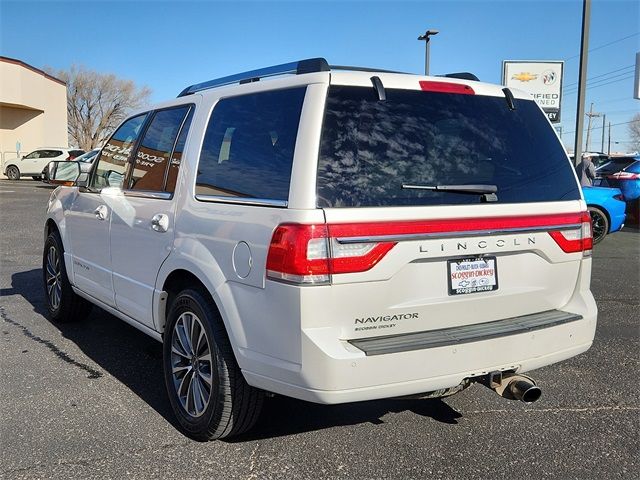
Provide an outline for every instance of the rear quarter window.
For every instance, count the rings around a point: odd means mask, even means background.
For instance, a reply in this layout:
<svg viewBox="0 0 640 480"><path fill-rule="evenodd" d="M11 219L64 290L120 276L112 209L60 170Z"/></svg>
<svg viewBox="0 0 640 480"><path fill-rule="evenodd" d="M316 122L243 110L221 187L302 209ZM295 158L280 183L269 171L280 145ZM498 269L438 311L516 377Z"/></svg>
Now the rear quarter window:
<svg viewBox="0 0 640 480"><path fill-rule="evenodd" d="M543 114L533 101L516 99L516 110L510 110L504 97L495 97L390 89L386 90L386 101L379 101L373 88L342 86L331 86L328 95L319 156L317 188L318 206L325 207L436 205L481 203L482 195L409 189L402 185L496 185L498 203L542 202L580 199L580 192L570 163L555 134Z"/></svg>
<svg viewBox="0 0 640 480"><path fill-rule="evenodd" d="M288 199L291 170L298 128L306 87L249 94L220 100L213 110L206 132L200 157L196 185L196 194L282 200Z"/></svg>

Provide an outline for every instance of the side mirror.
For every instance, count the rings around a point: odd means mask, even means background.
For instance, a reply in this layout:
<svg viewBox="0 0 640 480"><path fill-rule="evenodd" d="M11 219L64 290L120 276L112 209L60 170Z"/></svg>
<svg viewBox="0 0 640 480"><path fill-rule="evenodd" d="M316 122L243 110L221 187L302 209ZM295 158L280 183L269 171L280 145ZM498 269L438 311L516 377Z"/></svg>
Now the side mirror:
<svg viewBox="0 0 640 480"><path fill-rule="evenodd" d="M55 185L74 186L80 175L80 166L78 162L56 161L52 161L47 165L45 175L48 180L48 183Z"/></svg>

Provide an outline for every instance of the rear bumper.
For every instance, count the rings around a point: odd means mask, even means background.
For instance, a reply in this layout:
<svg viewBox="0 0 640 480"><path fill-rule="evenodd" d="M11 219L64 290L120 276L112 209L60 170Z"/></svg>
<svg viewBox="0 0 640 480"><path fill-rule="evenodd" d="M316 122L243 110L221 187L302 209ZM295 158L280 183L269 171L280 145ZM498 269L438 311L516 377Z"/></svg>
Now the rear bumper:
<svg viewBox="0 0 640 480"><path fill-rule="evenodd" d="M566 349L524 360L518 355L513 362L489 363L493 360L483 352L473 352L463 348L456 351L423 353L419 355L393 354L399 356L391 362L385 361L385 365L344 365L352 368L352 376L358 375L365 369L374 370L381 367L384 372L414 364L413 368L420 366L424 375L429 370L425 363L430 361L446 363L454 355L471 359L473 363L486 365L480 369L470 369L460 372L417 379L410 379L389 383L337 390L322 390L284 382L249 372L244 372L246 379L251 385L284 395L316 403L327 404L336 404L396 397L434 391L459 385L464 379L486 374L492 371L502 371L515 369L522 373L574 357L588 350L593 342L587 342ZM499 349L507 345L497 343L493 343L483 348ZM462 363L457 359L449 365L449 369ZM516 339L519 344L526 338Z"/></svg>
<svg viewBox="0 0 640 480"><path fill-rule="evenodd" d="M347 341L332 338L326 329L303 329L302 344L302 363L296 368L281 369L276 379L268 370L258 371L242 370L249 384L273 392L317 403L333 404L402 396L432 391L456 386L466 378L474 377L498 370L511 370L526 372L570 358L589 349L595 336L597 308L590 291L585 289L577 291L563 310L575 314L572 320L545 328L529 330L514 334L477 341L375 355L369 355Z"/></svg>

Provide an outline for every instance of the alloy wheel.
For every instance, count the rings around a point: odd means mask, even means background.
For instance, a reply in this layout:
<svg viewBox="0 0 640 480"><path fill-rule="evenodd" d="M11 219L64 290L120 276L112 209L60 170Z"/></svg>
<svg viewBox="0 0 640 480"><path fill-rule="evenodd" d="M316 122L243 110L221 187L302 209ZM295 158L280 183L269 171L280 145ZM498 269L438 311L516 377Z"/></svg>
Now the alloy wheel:
<svg viewBox="0 0 640 480"><path fill-rule="evenodd" d="M6 175L8 179L13 180L19 180L20 176L20 173L16 166L10 166L6 171Z"/></svg>
<svg viewBox="0 0 640 480"><path fill-rule="evenodd" d="M592 231L594 243L596 243L606 236L607 230L606 219L598 212L590 209L590 213L592 221Z"/></svg>
<svg viewBox="0 0 640 480"><path fill-rule="evenodd" d="M205 412L210 400L212 389L212 359L210 345L203 325L199 318L192 312L183 312L174 324L171 342L171 363L173 384L180 404L186 413L192 417L199 417Z"/></svg>
<svg viewBox="0 0 640 480"><path fill-rule="evenodd" d="M60 265L60 258L57 249L53 245L49 247L47 256L46 271L46 285L48 298L50 306L53 310L57 310L59 308L62 295L62 283Z"/></svg>

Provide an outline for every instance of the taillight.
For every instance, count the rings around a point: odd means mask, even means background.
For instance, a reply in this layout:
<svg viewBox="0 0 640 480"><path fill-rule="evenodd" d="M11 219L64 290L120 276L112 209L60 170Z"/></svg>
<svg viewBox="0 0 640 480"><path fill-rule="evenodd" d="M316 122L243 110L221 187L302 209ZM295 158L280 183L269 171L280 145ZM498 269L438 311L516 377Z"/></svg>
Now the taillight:
<svg viewBox="0 0 640 480"><path fill-rule="evenodd" d="M464 84L452 83L448 82L430 81L418 81L422 91L436 92L443 93L461 94L474 95L475 93L472 87Z"/></svg>
<svg viewBox="0 0 640 480"><path fill-rule="evenodd" d="M549 234L565 253L583 252L583 256L587 256L591 255L593 246L592 227L590 212L582 212L580 219L580 227L575 229L567 230L560 230L550 231Z"/></svg>
<svg viewBox="0 0 640 480"><path fill-rule="evenodd" d="M619 180L636 180L640 179L640 174L636 173L622 171L607 176L607 178Z"/></svg>
<svg viewBox="0 0 640 480"><path fill-rule="evenodd" d="M269 278L300 284L328 284L333 274L355 273L368 271L381 261L384 256L401 240L415 240L425 236L432 238L442 235L449 237L457 233L469 235L489 235L546 230L565 253L582 252L586 256L591 254L592 246L591 218L588 212L576 213L504 217L473 218L339 224L281 224L274 230L267 257L267 274Z"/></svg>
<svg viewBox="0 0 640 480"><path fill-rule="evenodd" d="M377 264L395 244L395 242L369 242L341 243L336 239L347 234L343 225L317 225L283 224L277 227L272 238L267 258L267 277L299 284L328 284L331 274L354 273L367 271Z"/></svg>

